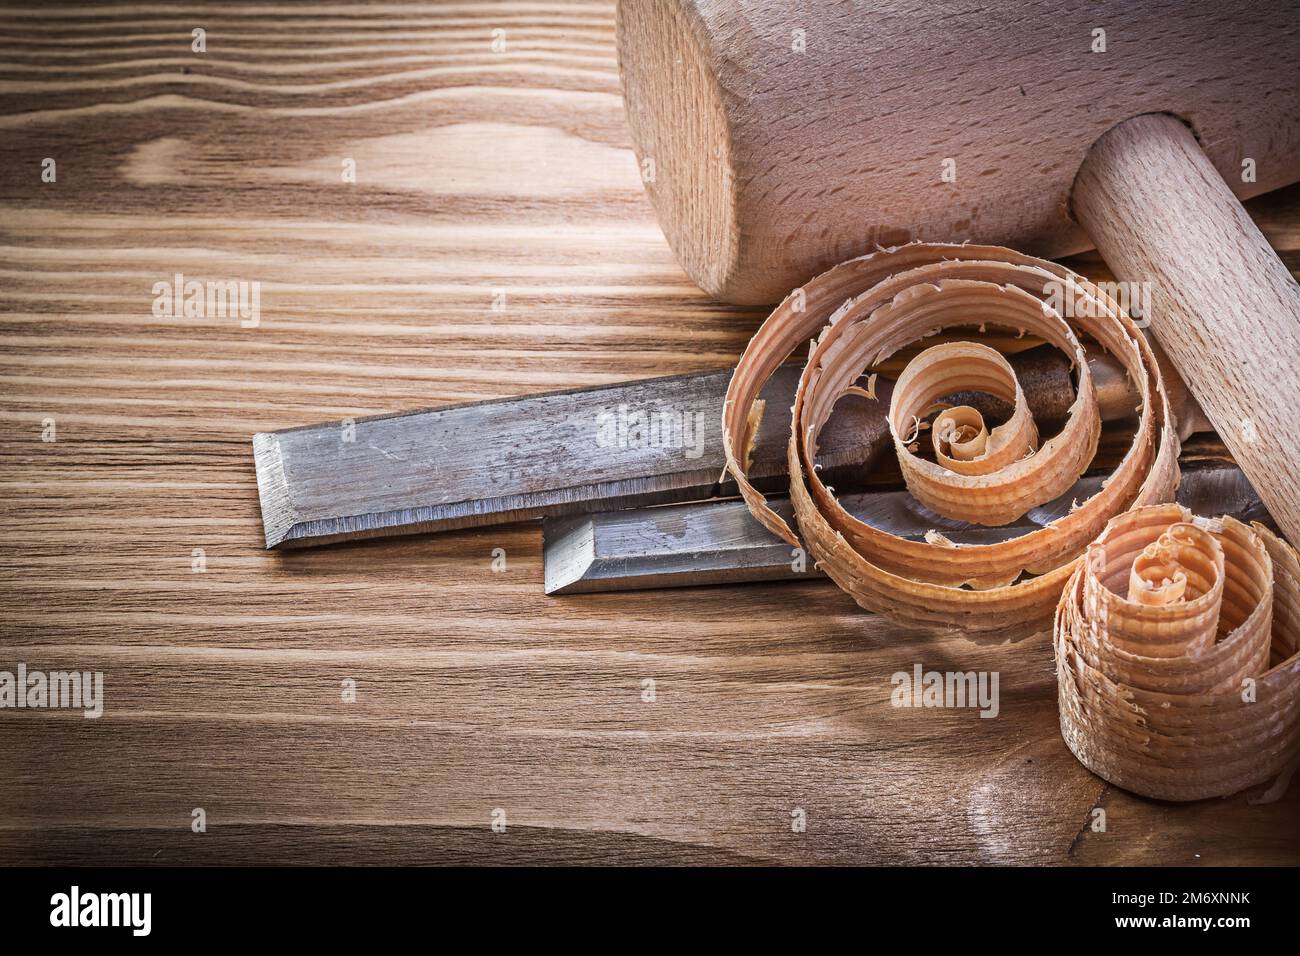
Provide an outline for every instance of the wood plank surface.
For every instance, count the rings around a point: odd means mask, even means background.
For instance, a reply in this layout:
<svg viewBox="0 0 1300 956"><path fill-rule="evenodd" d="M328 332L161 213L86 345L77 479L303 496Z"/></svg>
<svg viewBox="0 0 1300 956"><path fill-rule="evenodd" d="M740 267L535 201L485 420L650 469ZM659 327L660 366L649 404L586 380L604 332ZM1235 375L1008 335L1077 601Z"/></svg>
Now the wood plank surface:
<svg viewBox="0 0 1300 956"><path fill-rule="evenodd" d="M1049 640L992 645L880 622L826 582L544 597L538 526L518 525L284 553L264 552L250 435L330 419L707 369L733 363L764 311L712 304L677 267L643 194L619 100L612 3L454 3L8 5L0 17L0 668L103 670L106 712L0 710L0 864L40 862L1219 863L1300 863L1300 788L1179 807L1142 800L1108 786L1076 763L1060 738ZM924 668L1000 672L1001 713L890 707L891 673ZM260 323L244 329L237 318L154 316L154 288L174 277L260 282ZM1300 189L1252 201L1251 212L1292 270L1300 266ZM192 29L206 30L206 53L192 52ZM193 809L205 810L207 832L191 831ZM57 181L42 182L43 159L55 160ZM1101 276L1095 255L1075 264Z"/></svg>

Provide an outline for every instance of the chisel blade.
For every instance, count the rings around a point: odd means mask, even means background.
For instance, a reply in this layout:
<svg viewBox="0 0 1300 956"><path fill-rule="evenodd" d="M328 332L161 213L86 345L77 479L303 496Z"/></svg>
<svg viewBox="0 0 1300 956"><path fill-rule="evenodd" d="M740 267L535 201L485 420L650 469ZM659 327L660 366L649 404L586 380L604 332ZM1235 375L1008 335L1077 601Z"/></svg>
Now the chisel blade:
<svg viewBox="0 0 1300 956"><path fill-rule="evenodd" d="M806 559L752 518L742 500L706 502L548 519L544 523L544 581L546 594L625 590L796 579L820 575L810 559ZM1014 524L990 529L944 517L924 509L907 491L887 491L841 496L844 507L861 521L901 537L920 541L932 528L959 544L989 544L1022 535L1067 514L1075 500L1082 502L1098 492L1106 475L1086 475L1058 499L1034 509ZM1194 513L1215 516L1227 514L1244 521L1270 519L1247 479L1237 467L1219 462L1185 467L1176 498ZM787 521L792 517L788 500L772 503Z"/></svg>
<svg viewBox="0 0 1300 956"><path fill-rule="evenodd" d="M253 447L267 548L295 547L383 535L441 530L557 515L697 500L734 494L734 484L723 481L722 407L731 369L303 427L254 435ZM875 400L852 394L842 398L823 432L818 461L825 476L846 491L887 441L888 380L879 380ZM794 364L781 367L762 393L766 406L754 444L750 477L762 490L783 486L790 413L800 369ZM1061 414L1073 398L1073 386L1066 360L1048 346L1010 357L1036 419ZM1115 407L1130 413L1135 399L1119 390Z"/></svg>
<svg viewBox="0 0 1300 956"><path fill-rule="evenodd" d="M464 405L256 434L253 445L267 548L296 547L391 534L445 530L571 513L702 499L736 492L721 481L725 463L721 438L722 405L731 371L718 371ZM878 403L850 395L836 408L836 423L828 431L823 468L865 464L888 434ZM754 467L760 484L785 473L784 440L799 371L794 365L782 367L763 394L774 414L765 415L755 447Z"/></svg>

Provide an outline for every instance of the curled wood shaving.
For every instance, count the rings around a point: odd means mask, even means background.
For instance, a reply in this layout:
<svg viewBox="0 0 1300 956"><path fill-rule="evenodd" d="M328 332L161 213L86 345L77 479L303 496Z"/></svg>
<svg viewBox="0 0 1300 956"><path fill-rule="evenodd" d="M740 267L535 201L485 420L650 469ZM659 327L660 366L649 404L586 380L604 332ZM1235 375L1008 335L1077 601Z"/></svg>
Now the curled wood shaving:
<svg viewBox="0 0 1300 956"><path fill-rule="evenodd" d="M1010 364L997 351L976 343L954 342L928 348L909 363L896 382L891 399L889 418L898 458L908 489L921 503L937 513L968 522L997 526L1017 519L1030 509L1062 495L1086 468L1095 453L1100 430L1100 419L1086 362L1081 365L1080 393L1091 398L1082 413L1072 414L1064 432L1053 440L1051 454L1034 455L1038 434L1023 393ZM901 423L928 411L941 396L964 390L984 391L1014 404L1011 420L988 433L980 413L968 407L947 410L936 420L933 437L938 463L919 458L910 452L911 438L900 438ZM1082 348L1067 328L1064 340L1081 353Z"/></svg>
<svg viewBox="0 0 1300 956"><path fill-rule="evenodd" d="M954 626L970 631L1031 632L1049 625L1054 605L1080 554L1111 517L1138 506L1171 500L1178 480L1178 441L1159 367L1145 338L1117 304L1087 280L1058 265L999 247L914 243L847 261L820 275L778 306L752 339L732 376L722 422L727 463L751 512L763 525L793 546L806 548L825 572L864 608L907 622ZM1092 337L1117 358L1142 397L1131 447L1100 492L1046 527L997 544L953 547L937 539L907 541L855 519L836 500L813 469L820 432L839 397L862 375L905 347L946 329L985 323L1031 333L1063 350L1076 368L1080 387L1063 430L1040 446L1013 375L981 346L964 343L927 349L907 366L891 403L890 420L896 450L912 493L939 512L991 524L1003 523L1064 492L1092 459L1100 429L1095 393L1079 335ZM748 448L752 431L743 413L781 363L810 337L812 344L796 396L788 452L792 502L803 542L749 481L735 450ZM990 433L983 454L936 464L916 457L909 446L920 433L913 421L932 410L942 375L973 383L1015 402L1018 417ZM1087 302L1068 322L1052 308L1051 297L1065 283Z"/></svg>
<svg viewBox="0 0 1300 956"><path fill-rule="evenodd" d="M1067 584L1057 608L1054 631L1061 727L1066 743L1084 765L1115 785L1152 798L1180 801L1227 795L1278 776L1300 755L1300 569L1294 549L1259 524L1249 527L1228 516L1212 521L1197 520L1178 504L1139 508L1114 518L1086 552Z"/></svg>

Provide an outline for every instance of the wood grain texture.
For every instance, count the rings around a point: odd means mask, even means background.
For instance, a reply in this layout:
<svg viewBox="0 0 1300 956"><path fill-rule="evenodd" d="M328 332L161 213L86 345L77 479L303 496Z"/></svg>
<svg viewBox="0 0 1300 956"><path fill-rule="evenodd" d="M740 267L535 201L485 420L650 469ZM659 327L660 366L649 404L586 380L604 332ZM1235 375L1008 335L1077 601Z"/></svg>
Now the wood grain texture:
<svg viewBox="0 0 1300 956"><path fill-rule="evenodd" d="M763 311L712 304L677 267L642 191L619 101L610 4L460 4L10 7L0 21L0 481L0 666L104 670L106 715L0 709L0 862L1004 862L1297 863L1300 788L1258 807L1245 796L1180 808L1154 804L1108 788L1074 761L1058 735L1051 648L1044 638L994 646L880 623L826 582L548 598L542 594L541 530L524 525L284 553L263 552L250 435L324 420L713 368L734 362ZM919 662L928 668L1000 671L1002 712L891 709L889 675ZM261 323L153 317L152 285L175 274L262 282ZM1300 192L1250 206L1293 269L1300 249ZM207 29L207 53L190 53L192 27ZM41 183L42 158L57 159L58 182ZM1087 829L1096 805L1107 810L1107 832ZM357 183L340 181L342 159L357 159ZM208 832L190 832L193 808L206 809ZM807 832L791 832L793 809L807 811ZM357 680L357 702L341 701L340 683ZM493 809L506 811L507 832L490 831ZM43 419L54 418L58 441L41 442ZM492 549L505 549L506 570L492 571ZM506 30L506 52L491 50L495 28ZM508 290L508 310L491 310L497 289ZM206 572L192 572L193 549L204 549Z"/></svg>
<svg viewBox="0 0 1300 956"><path fill-rule="evenodd" d="M1117 276L1124 281L1150 285L1150 328L1291 543L1300 542L1300 442L1292 412L1300 393L1300 287L1247 215L1187 127L1173 116L1145 115L1124 122L1100 138L1081 167L1073 194L1074 210Z"/></svg>

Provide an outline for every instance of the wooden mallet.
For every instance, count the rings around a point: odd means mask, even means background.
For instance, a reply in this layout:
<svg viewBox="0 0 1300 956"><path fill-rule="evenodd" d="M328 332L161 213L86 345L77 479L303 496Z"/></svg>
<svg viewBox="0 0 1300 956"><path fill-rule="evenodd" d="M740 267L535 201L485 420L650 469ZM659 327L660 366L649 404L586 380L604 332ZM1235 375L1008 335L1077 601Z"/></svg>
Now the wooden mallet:
<svg viewBox="0 0 1300 956"><path fill-rule="evenodd" d="M773 303L820 271L850 256L915 239L1003 244L1049 258L1097 247L1119 281L1148 284L1151 329L1288 538L1300 545L1300 427L1295 414L1300 376L1300 289L1238 201L1300 180L1300 28L1288 3L1245 3L1227 10L1219 0L1117 3L1102 10L1079 4L1021 2L990 6L913 0L798 5L778 0L620 0L617 44L628 118L646 185L667 238L685 270L711 295L737 303Z"/></svg>

